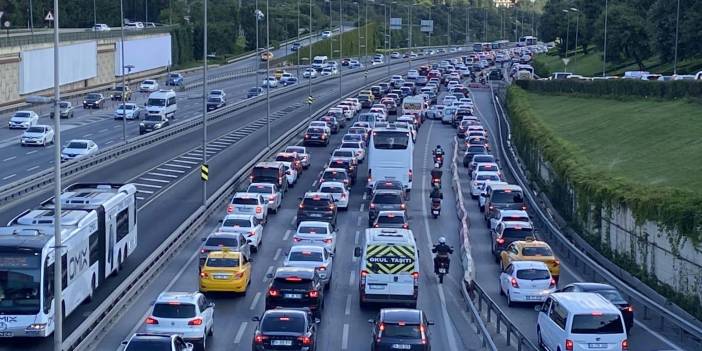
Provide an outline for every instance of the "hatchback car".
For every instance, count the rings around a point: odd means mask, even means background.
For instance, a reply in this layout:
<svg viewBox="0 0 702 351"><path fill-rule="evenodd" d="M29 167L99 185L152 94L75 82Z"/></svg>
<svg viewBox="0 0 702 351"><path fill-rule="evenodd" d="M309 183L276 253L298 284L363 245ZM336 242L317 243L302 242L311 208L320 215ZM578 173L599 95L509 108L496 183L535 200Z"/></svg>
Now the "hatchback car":
<svg viewBox="0 0 702 351"><path fill-rule="evenodd" d="M534 237L534 229L532 223L521 222L501 221L496 227L495 229L490 231L492 242L492 252L495 258L496 262L499 262L501 253L504 250L514 241L526 240L529 237Z"/></svg>
<svg viewBox="0 0 702 351"><path fill-rule="evenodd" d="M337 220L337 209L332 195L328 193L314 192L307 192L298 206L297 215L297 226L303 221L309 220L314 221L322 221L330 223L335 229Z"/></svg>
<svg viewBox="0 0 702 351"><path fill-rule="evenodd" d="M89 156L98 152L98 145L91 140L83 139L74 139L69 142L61 151L61 160L66 161Z"/></svg>
<svg viewBox="0 0 702 351"><path fill-rule="evenodd" d="M415 309L393 308L385 308L380 310L376 319L371 319L368 321L372 328L371 335L371 350L376 351L405 350L418 350L427 351L431 350L431 346L429 326L434 325L434 322L427 320L426 316L422 310Z"/></svg>
<svg viewBox="0 0 702 351"><path fill-rule="evenodd" d="M327 289L331 286L333 270L333 253L323 246L309 245L296 245L291 247L284 260L283 265L285 267L305 267L315 269L317 273L325 285L324 288Z"/></svg>
<svg viewBox="0 0 702 351"><path fill-rule="evenodd" d="M463 166L467 168L475 155L488 154L489 154L488 150L487 149L484 145L471 145L466 148L463 159Z"/></svg>
<svg viewBox="0 0 702 351"><path fill-rule="evenodd" d="M133 103L128 103L124 104L120 104L114 113L114 120L120 120L125 117L127 120L135 120L140 118L141 112L141 108L137 104Z"/></svg>
<svg viewBox="0 0 702 351"><path fill-rule="evenodd" d="M158 297L145 321L145 326L144 330L148 333L165 334L173 334L182 336L185 341L194 343L199 349L204 351L206 349L207 337L212 335L214 320L214 303L207 300L203 294L199 292L162 292Z"/></svg>
<svg viewBox="0 0 702 351"><path fill-rule="evenodd" d="M330 252L334 253L336 248L336 233L329 223L318 221L303 221L298 226L297 230L292 239L294 245L316 245L325 247Z"/></svg>
<svg viewBox="0 0 702 351"><path fill-rule="evenodd" d="M369 205L369 212L368 225L370 228L373 224L380 211L394 210L397 211L406 211L406 201L403 194L403 191L393 190L377 190L373 195Z"/></svg>
<svg viewBox="0 0 702 351"><path fill-rule="evenodd" d="M258 323L252 343L252 351L285 350L308 351L316 351L317 337L317 327L319 320L314 318L308 310L302 309L274 309L265 311L261 317L253 317L252 320Z"/></svg>
<svg viewBox="0 0 702 351"><path fill-rule="evenodd" d="M406 215L405 211L380 211L377 216L373 225L374 228L392 228L409 229L409 222Z"/></svg>
<svg viewBox="0 0 702 351"><path fill-rule="evenodd" d="M269 211L276 214L282 205L282 199L283 195L282 191L278 188L276 184L264 183L251 183L246 191L249 193L255 193L263 195L268 201L268 205Z"/></svg>
<svg viewBox="0 0 702 351"><path fill-rule="evenodd" d="M8 129L26 129L37 124L38 124L39 117L38 114L33 111L16 111L10 119L8 123Z"/></svg>
<svg viewBox="0 0 702 351"><path fill-rule="evenodd" d="M227 214L221 221L220 227L217 231L224 232L233 232L242 233L254 251L256 252L262 242L263 228L259 220L256 219L253 215L239 214Z"/></svg>
<svg viewBox="0 0 702 351"><path fill-rule="evenodd" d="M267 198L266 200L260 193L253 193L239 192L234 194L227 208L227 213L255 215L256 219L263 223L267 223L268 207Z"/></svg>
<svg viewBox="0 0 702 351"><path fill-rule="evenodd" d="M149 79L150 80L145 80L140 84L139 89L140 92L154 92L158 90L159 89L159 85L157 81Z"/></svg>
<svg viewBox="0 0 702 351"><path fill-rule="evenodd" d="M20 144L23 146L45 146L54 143L54 138L55 134L53 128L47 125L35 125L26 129L22 135L20 139Z"/></svg>
<svg viewBox="0 0 702 351"><path fill-rule="evenodd" d="M556 288L556 282L552 277L546 264L542 262L530 261L515 261L506 266L500 274L499 281L499 290L500 294L506 296L508 306L512 307L514 302L530 302L541 303L545 301L549 294L555 292Z"/></svg>

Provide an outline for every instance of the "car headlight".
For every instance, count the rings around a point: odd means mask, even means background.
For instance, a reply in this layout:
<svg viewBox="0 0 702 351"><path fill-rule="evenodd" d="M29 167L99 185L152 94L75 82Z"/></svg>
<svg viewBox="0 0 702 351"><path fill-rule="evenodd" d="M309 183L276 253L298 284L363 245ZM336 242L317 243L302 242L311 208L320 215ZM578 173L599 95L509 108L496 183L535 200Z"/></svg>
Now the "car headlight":
<svg viewBox="0 0 702 351"><path fill-rule="evenodd" d="M83 104L86 104L88 102L85 100L84 99Z"/></svg>
<svg viewBox="0 0 702 351"><path fill-rule="evenodd" d="M30 324L30 325L26 327L26 331L29 332L42 331L45 329L46 329L47 324L45 323L33 323L35 324Z"/></svg>
<svg viewBox="0 0 702 351"><path fill-rule="evenodd" d="M156 123L158 124L154 124L154 128L159 128L163 125L160 123Z"/></svg>
<svg viewBox="0 0 702 351"><path fill-rule="evenodd" d="M139 127L145 127L145 125L142 121L139 125L141 126Z"/></svg>

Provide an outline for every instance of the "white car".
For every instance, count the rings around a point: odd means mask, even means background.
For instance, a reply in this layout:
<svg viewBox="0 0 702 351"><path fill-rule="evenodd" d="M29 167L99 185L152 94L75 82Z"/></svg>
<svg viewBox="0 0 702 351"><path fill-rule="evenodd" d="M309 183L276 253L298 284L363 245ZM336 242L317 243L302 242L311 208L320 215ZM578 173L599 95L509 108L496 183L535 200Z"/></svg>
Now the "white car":
<svg viewBox="0 0 702 351"><path fill-rule="evenodd" d="M298 172L291 166L291 162L283 162L281 161L285 168L286 175L287 181L290 187L294 187L298 179Z"/></svg>
<svg viewBox="0 0 702 351"><path fill-rule="evenodd" d="M361 68L362 66L361 62L357 60L350 60L348 66L350 69L357 68Z"/></svg>
<svg viewBox="0 0 702 351"><path fill-rule="evenodd" d="M419 72L416 70L409 70L406 76L408 80L416 80L419 76Z"/></svg>
<svg viewBox="0 0 702 351"><path fill-rule="evenodd" d="M356 157L359 161L359 163L362 163L365 159L365 150L362 144L364 143L360 142L354 142L348 141L342 143L340 149L347 149L352 150L356 153Z"/></svg>
<svg viewBox="0 0 702 351"><path fill-rule="evenodd" d="M54 143L54 138L55 134L53 128L47 125L34 125L25 130L20 139L21 144L22 146L35 145L45 146L48 144Z"/></svg>
<svg viewBox="0 0 702 351"><path fill-rule="evenodd" d="M208 95L208 99L210 97L217 97L226 98L226 93L224 90L220 89L213 89L212 91L211 89Z"/></svg>
<svg viewBox="0 0 702 351"><path fill-rule="evenodd" d="M91 140L83 139L75 139L70 141L63 149L61 153L61 160L66 161L84 157L97 153L99 148L97 144Z"/></svg>
<svg viewBox="0 0 702 351"><path fill-rule="evenodd" d="M129 120L135 120L140 118L141 108L137 104L133 103L126 103L126 104L118 106L114 113L114 119L120 119L125 118Z"/></svg>
<svg viewBox="0 0 702 351"><path fill-rule="evenodd" d="M330 31L324 31L321 33L321 37L324 39L330 38L332 36L332 32Z"/></svg>
<svg viewBox="0 0 702 351"><path fill-rule="evenodd" d="M305 169L309 168L310 164L310 157L311 155L307 152L306 147L302 146L288 146L285 150L285 152L289 152L296 153L301 156L302 160L301 162L304 169Z"/></svg>
<svg viewBox="0 0 702 351"><path fill-rule="evenodd" d="M313 68L308 68L303 71L303 78L316 78L317 76L317 71Z"/></svg>
<svg viewBox="0 0 702 351"><path fill-rule="evenodd" d="M524 222L529 224L533 226L530 219L529 215L526 211L522 210L498 210L496 216L490 218L490 229L494 231L498 224L503 221L518 222Z"/></svg>
<svg viewBox="0 0 702 351"><path fill-rule="evenodd" d="M338 71L335 67L326 67L321 71L320 75L323 76L328 76L335 75L339 72Z"/></svg>
<svg viewBox="0 0 702 351"><path fill-rule="evenodd" d="M270 76L272 77L267 77L263 79L262 86L262 87L267 88L274 88L278 87L278 80L274 77Z"/></svg>
<svg viewBox="0 0 702 351"><path fill-rule="evenodd" d="M106 24L101 23L97 23L93 26L92 30L96 32L101 31L109 31L112 29Z"/></svg>
<svg viewBox="0 0 702 351"><path fill-rule="evenodd" d="M139 89L139 91L144 92L154 92L159 90L159 85L157 81L153 80L145 80L140 84Z"/></svg>
<svg viewBox="0 0 702 351"><path fill-rule="evenodd" d="M331 194L336 204L338 209L343 210L348 210L350 194L343 182L324 182L319 185L318 192Z"/></svg>
<svg viewBox="0 0 702 351"><path fill-rule="evenodd" d="M141 22L131 22L125 24L124 27L125 30L139 30L144 28L144 24Z"/></svg>
<svg viewBox="0 0 702 351"><path fill-rule="evenodd" d="M267 223L268 209L268 201L262 194L254 193L236 192L232 198L227 208L227 213L232 214L241 214L254 215L257 219L263 223Z"/></svg>
<svg viewBox="0 0 702 351"><path fill-rule="evenodd" d="M284 267L301 267L314 268L318 273L320 277L325 284L325 289L330 287L331 283L333 268L333 255L335 255L323 246L305 245L296 245L291 247L287 255L283 264Z"/></svg>
<svg viewBox="0 0 702 351"><path fill-rule="evenodd" d="M197 292L161 292L152 307L149 316L146 318L144 332L152 334L176 334L182 336L184 340L192 341L201 350L205 350L208 336L212 335L214 319L214 303L207 300L204 294Z"/></svg>
<svg viewBox="0 0 702 351"><path fill-rule="evenodd" d="M10 119L8 125L9 129L26 129L34 125L38 124L39 117L38 114L33 111L17 111Z"/></svg>
<svg viewBox="0 0 702 351"><path fill-rule="evenodd" d="M473 172L472 178L470 182L471 196L475 198L479 196L483 189L486 181L500 181L501 179L499 173L495 172L481 172Z"/></svg>
<svg viewBox="0 0 702 351"><path fill-rule="evenodd" d="M329 126L326 122L322 121L311 121L309 127L321 128L324 129L325 133L327 133L327 135L331 135L331 130Z"/></svg>
<svg viewBox="0 0 702 351"><path fill-rule="evenodd" d="M251 183L246 191L250 193L255 193L262 194L268 201L268 209L274 213L277 213L280 208L282 204L282 200L283 194L278 188L275 184L265 183Z"/></svg>
<svg viewBox="0 0 702 351"><path fill-rule="evenodd" d="M397 59L401 58L401 54L398 52L392 52L390 56L393 59Z"/></svg>
<svg viewBox="0 0 702 351"><path fill-rule="evenodd" d="M242 233L251 247L252 247L254 252L257 252L262 241L263 229L261 222L252 215L227 214L220 223L222 223L218 231L221 232L235 232Z"/></svg>
<svg viewBox="0 0 702 351"><path fill-rule="evenodd" d="M336 243L336 233L330 223L319 221L302 221L298 226L296 233L293 236L293 245L313 245L325 247L328 251L328 252L335 253Z"/></svg>
<svg viewBox="0 0 702 351"><path fill-rule="evenodd" d="M536 261L513 261L500 273L499 284L500 295L506 296L508 306L512 307L514 302L529 302L540 303L545 301L548 295L556 291L556 282L552 277L547 266L544 262Z"/></svg>
<svg viewBox="0 0 702 351"><path fill-rule="evenodd" d="M332 157L336 157L355 158L359 164L360 163L361 163L365 154L360 154L358 153L356 148L339 148L335 150L334 150L332 154Z"/></svg>
<svg viewBox="0 0 702 351"><path fill-rule="evenodd" d="M343 101L347 101L352 103L352 106L355 106L355 109L357 113L361 111L362 110L362 106L358 98L348 98Z"/></svg>

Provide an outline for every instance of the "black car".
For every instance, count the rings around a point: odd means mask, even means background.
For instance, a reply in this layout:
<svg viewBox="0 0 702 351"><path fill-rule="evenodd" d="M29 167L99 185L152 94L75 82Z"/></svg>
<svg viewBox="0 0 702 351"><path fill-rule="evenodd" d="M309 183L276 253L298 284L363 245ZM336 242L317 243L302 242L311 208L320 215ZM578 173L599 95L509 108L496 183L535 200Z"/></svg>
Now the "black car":
<svg viewBox="0 0 702 351"><path fill-rule="evenodd" d="M502 70L500 69L493 69L489 72L488 76L488 80L502 80L504 79Z"/></svg>
<svg viewBox="0 0 702 351"><path fill-rule="evenodd" d="M371 86L370 91L371 89L371 92L376 98L377 99L381 98L383 94L382 89L380 86Z"/></svg>
<svg viewBox="0 0 702 351"><path fill-rule="evenodd" d="M361 104L362 108L369 108L372 106L373 102L368 95L359 95L355 98L357 98Z"/></svg>
<svg viewBox="0 0 702 351"><path fill-rule="evenodd" d="M405 191L405 187L401 181L397 180L385 179L387 180L382 180L374 182L373 187L369 189L369 194L373 195L372 194L379 190L390 190Z"/></svg>
<svg viewBox="0 0 702 351"><path fill-rule="evenodd" d="M559 290L559 292L589 292L598 293L620 309L625 322L628 335L634 323L634 318L633 305L627 301L617 289L611 285L598 283L572 283Z"/></svg>
<svg viewBox="0 0 702 351"><path fill-rule="evenodd" d="M140 135L160 129L165 127L170 124L169 119L164 116L160 115L151 115L147 114L144 119L139 125Z"/></svg>
<svg viewBox="0 0 702 351"><path fill-rule="evenodd" d="M391 210L404 211L407 207L403 191L399 190L376 190L369 204L369 210L368 227L372 226L375 219L380 211L385 210Z"/></svg>
<svg viewBox="0 0 702 351"><path fill-rule="evenodd" d="M285 350L310 351L316 351L317 325L320 321L314 318L308 310L304 309L278 309L268 310L260 317L253 317L252 320L258 323L252 343L252 351Z"/></svg>
<svg viewBox="0 0 702 351"><path fill-rule="evenodd" d="M207 99L207 111L210 111L218 109L222 107L226 106L226 102L224 98L216 96L212 96Z"/></svg>
<svg viewBox="0 0 702 351"><path fill-rule="evenodd" d="M487 149L484 145L472 145L468 147L467 146L463 159L463 166L467 168L472 160L472 159L474 155L483 154L489 154L488 150Z"/></svg>
<svg viewBox="0 0 702 351"><path fill-rule="evenodd" d="M371 325L372 330L371 341L371 351L409 350L418 350L427 351L431 350L429 326L434 325L434 322L427 320L426 316L422 310L415 309L393 308L386 308L380 310L377 318L368 321Z"/></svg>
<svg viewBox="0 0 702 351"><path fill-rule="evenodd" d="M297 226L303 221L322 221L331 223L333 227L336 227L337 215L337 209L332 195L327 193L313 192L307 192L298 206L297 215Z"/></svg>
<svg viewBox="0 0 702 351"><path fill-rule="evenodd" d="M263 94L264 91L263 88L259 87L255 87L248 90L247 95L246 97L249 98L256 97Z"/></svg>
<svg viewBox="0 0 702 351"><path fill-rule="evenodd" d="M314 145L313 144L325 146L329 144L329 140L330 136L326 134L325 128L317 127L309 127L305 133L304 138L304 143L303 141L304 146Z"/></svg>
<svg viewBox="0 0 702 351"><path fill-rule="evenodd" d="M102 94L98 93L91 93L87 94L83 101L83 107L84 109L91 108L99 109L103 107L105 100L104 96Z"/></svg>
<svg viewBox="0 0 702 351"><path fill-rule="evenodd" d="M124 351L143 351L166 350L190 351L194 350L193 344L185 342L181 336L176 335L140 333L135 333L130 339L122 342L124 346Z"/></svg>
<svg viewBox="0 0 702 351"><path fill-rule="evenodd" d="M342 168L346 170L348 176L349 182L348 186L352 186L355 185L357 177L357 172L358 168L354 158L346 157L330 157L329 167L334 168Z"/></svg>
<svg viewBox="0 0 702 351"><path fill-rule="evenodd" d="M272 279L267 292L265 302L265 309L268 310L282 307L287 308L293 307L295 308L304 307L309 308L313 315L320 318L322 313L324 294L324 284L314 268L308 267L281 267L276 270L275 274L272 273L267 277Z"/></svg>

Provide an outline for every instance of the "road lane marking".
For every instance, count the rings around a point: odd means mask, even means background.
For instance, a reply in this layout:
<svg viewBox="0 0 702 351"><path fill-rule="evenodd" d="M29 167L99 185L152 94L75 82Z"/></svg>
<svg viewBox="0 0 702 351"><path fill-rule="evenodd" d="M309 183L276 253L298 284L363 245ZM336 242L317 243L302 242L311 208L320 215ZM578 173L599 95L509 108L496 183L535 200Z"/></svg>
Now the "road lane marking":
<svg viewBox="0 0 702 351"><path fill-rule="evenodd" d="M249 322L242 322L242 323L236 334L234 342L235 344L239 344L247 327L248 323Z"/></svg>
<svg viewBox="0 0 702 351"><path fill-rule="evenodd" d="M313 188L316 188L317 184L317 180L315 180L312 185Z"/></svg>
<svg viewBox="0 0 702 351"><path fill-rule="evenodd" d="M142 197L137 196L136 199L140 200L144 200L144 198Z"/></svg>
<svg viewBox="0 0 702 351"><path fill-rule="evenodd" d="M365 202L367 199L367 193L364 192L363 196L362 197L362 198Z"/></svg>
<svg viewBox="0 0 702 351"><path fill-rule="evenodd" d="M353 271L350 272L349 281L349 286L353 287L355 284L355 279L356 273Z"/></svg>
<svg viewBox="0 0 702 351"><path fill-rule="evenodd" d="M107 141L103 144L107 145L110 144L114 142L113 140L108 140L110 141Z"/></svg>
<svg viewBox="0 0 702 351"><path fill-rule="evenodd" d="M262 281L265 283L266 282L268 278L267 276L273 272L273 266L269 266L266 272L263 277Z"/></svg>
<svg viewBox="0 0 702 351"><path fill-rule="evenodd" d="M83 136L84 138L88 138L94 134L92 133L88 133Z"/></svg>
<svg viewBox="0 0 702 351"><path fill-rule="evenodd" d="M250 306L250 310L254 310L256 307L261 296L261 292L257 292Z"/></svg>
<svg viewBox="0 0 702 351"><path fill-rule="evenodd" d="M273 258L273 261L277 261L281 253L282 249L280 248L279 247L276 251L276 252Z"/></svg>
<svg viewBox="0 0 702 351"><path fill-rule="evenodd" d="M354 243L356 245L358 245L360 236L360 230L356 230L355 234Z"/></svg>
<svg viewBox="0 0 702 351"><path fill-rule="evenodd" d="M6 180L12 178L16 176L16 174L12 174L3 178L2 179L2 180Z"/></svg>
<svg viewBox="0 0 702 351"><path fill-rule="evenodd" d="M3 162L6 162L12 160L16 158L16 156L11 156L13 157L9 157L5 159L3 159Z"/></svg>
<svg viewBox="0 0 702 351"><path fill-rule="evenodd" d="M348 349L348 345L349 329L349 324L347 323L345 323L343 327L342 340L342 344L341 348L344 350Z"/></svg>
<svg viewBox="0 0 702 351"><path fill-rule="evenodd" d="M108 130L107 128L106 128L104 129L102 129L97 132L102 133L109 131ZM121 127L123 126L117 125L112 127L115 128Z"/></svg>
<svg viewBox="0 0 702 351"><path fill-rule="evenodd" d="M182 174L186 172L186 171L181 170L177 169L160 168L156 168L157 170L167 172L172 172Z"/></svg>
<svg viewBox="0 0 702 351"><path fill-rule="evenodd" d="M358 216L360 217L357 217L357 226L360 226L362 223L362 219L363 221L362 217Z"/></svg>
<svg viewBox="0 0 702 351"><path fill-rule="evenodd" d="M351 303L352 298L351 294L348 294L347 296L345 308L345 315L350 315L351 309Z"/></svg>
<svg viewBox="0 0 702 351"><path fill-rule="evenodd" d="M291 219L290 224L291 225L295 226L294 225L296 224L297 216L295 216Z"/></svg>
<svg viewBox="0 0 702 351"><path fill-rule="evenodd" d="M282 239L283 241L287 241L292 231L291 229L287 229Z"/></svg>
<svg viewBox="0 0 702 351"><path fill-rule="evenodd" d="M180 158L182 158L194 160L200 160L201 162L202 158L202 157L185 156L180 156Z"/></svg>
<svg viewBox="0 0 702 351"><path fill-rule="evenodd" d="M134 183L137 187L141 186L146 187L157 188L159 189L163 187L159 185L144 184L140 183L139 183Z"/></svg>
<svg viewBox="0 0 702 351"><path fill-rule="evenodd" d="M26 152L26 156L27 155L33 154L39 151L37 150L34 150Z"/></svg>
<svg viewBox="0 0 702 351"><path fill-rule="evenodd" d="M27 171L31 171L40 167L41 166L36 166L32 167L28 169L27 170Z"/></svg>
<svg viewBox="0 0 702 351"><path fill-rule="evenodd" d="M360 206L360 212L363 212L365 207L365 204L362 203Z"/></svg>
<svg viewBox="0 0 702 351"><path fill-rule="evenodd" d="M170 183L170 181L158 179L152 178L139 178L142 180L146 181L150 181L162 183Z"/></svg>
<svg viewBox="0 0 702 351"><path fill-rule="evenodd" d="M152 194L154 193L153 191L149 191L140 189L137 189L137 192L140 193L148 194Z"/></svg>
<svg viewBox="0 0 702 351"><path fill-rule="evenodd" d="M194 165L199 164L198 162L194 162L185 160L176 159L171 161L172 162L176 162L188 164Z"/></svg>
<svg viewBox="0 0 702 351"><path fill-rule="evenodd" d="M162 176L172 178L178 178L178 176L174 175L166 174L155 172L148 172L147 174L158 176Z"/></svg>
<svg viewBox="0 0 702 351"><path fill-rule="evenodd" d="M191 166L179 165L178 164L166 163L167 164L163 164L166 166L179 168L183 168L188 169L192 168Z"/></svg>

